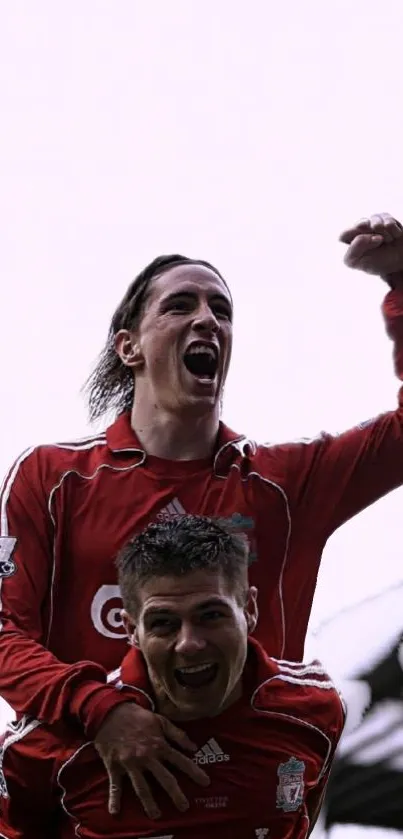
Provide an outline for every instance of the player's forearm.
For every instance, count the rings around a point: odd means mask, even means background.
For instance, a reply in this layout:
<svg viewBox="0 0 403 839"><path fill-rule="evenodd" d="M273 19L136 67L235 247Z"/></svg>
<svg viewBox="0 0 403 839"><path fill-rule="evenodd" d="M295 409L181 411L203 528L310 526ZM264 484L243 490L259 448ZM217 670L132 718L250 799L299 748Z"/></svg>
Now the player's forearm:
<svg viewBox="0 0 403 839"><path fill-rule="evenodd" d="M70 703L70 711L79 721L88 739L93 740L104 722L110 711L123 702L135 702L136 698L130 688L117 690L115 687L90 681L84 682L77 688Z"/></svg>
<svg viewBox="0 0 403 839"><path fill-rule="evenodd" d="M365 422L341 434L321 434L317 438L290 446L288 452L288 477L286 489L293 515L303 517L304 527L322 535L322 545L339 526L403 483L403 388L400 388L397 408ZM396 375L403 381L403 291L396 290L388 293L384 302L383 309L388 336L394 341L394 358Z"/></svg>
<svg viewBox="0 0 403 839"><path fill-rule="evenodd" d="M79 662L73 665L61 663L48 651L8 624L0 635L0 694L11 707L19 714L27 714L48 724L72 720L80 723L86 735L92 737L112 707L127 699L123 691L118 691L106 683L106 673L99 665L89 662Z"/></svg>
<svg viewBox="0 0 403 839"><path fill-rule="evenodd" d="M393 342L394 346L393 351L394 364L396 376L403 381L403 285L399 284L399 286L387 294L383 303L382 309L385 320L386 329L388 336Z"/></svg>

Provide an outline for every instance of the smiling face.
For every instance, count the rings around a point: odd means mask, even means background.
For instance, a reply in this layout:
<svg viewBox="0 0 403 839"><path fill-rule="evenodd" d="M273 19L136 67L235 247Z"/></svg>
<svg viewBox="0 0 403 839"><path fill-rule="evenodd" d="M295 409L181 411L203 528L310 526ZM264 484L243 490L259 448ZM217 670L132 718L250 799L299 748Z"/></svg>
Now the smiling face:
<svg viewBox="0 0 403 839"><path fill-rule="evenodd" d="M218 408L230 361L232 344L232 302L225 284L213 270L197 264L187 264L173 267L155 278L152 283L143 314L135 332L122 331L117 335L116 347L124 363L132 367L135 377L135 399L146 403L156 408L161 407L169 410L194 409L201 411Z"/></svg>
<svg viewBox="0 0 403 839"><path fill-rule="evenodd" d="M139 610L136 623L124 612L123 617L129 635L134 632L134 643L138 645L146 661L150 679L157 698L158 710L173 719L183 720L216 715L241 695L241 681L247 653L247 635L255 628L257 617L256 590L245 587L243 594L235 592L220 572L197 570L182 576L159 576L142 583L137 591Z"/></svg>

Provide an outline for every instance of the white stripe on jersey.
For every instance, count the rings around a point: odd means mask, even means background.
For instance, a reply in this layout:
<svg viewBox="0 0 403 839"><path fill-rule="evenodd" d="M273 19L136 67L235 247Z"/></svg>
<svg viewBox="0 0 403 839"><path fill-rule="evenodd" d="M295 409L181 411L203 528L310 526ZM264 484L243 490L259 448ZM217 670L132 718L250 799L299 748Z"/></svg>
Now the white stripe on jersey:
<svg viewBox="0 0 403 839"><path fill-rule="evenodd" d="M283 667L290 667L299 669L300 667L317 666L323 667L322 663L318 659L314 659L308 662L302 661L288 660L282 659L278 659L272 656L270 657L275 661L278 666Z"/></svg>
<svg viewBox="0 0 403 839"><path fill-rule="evenodd" d="M335 690L335 686L333 682L329 679L325 680L321 680L308 677L303 677L299 678L296 676L291 676L279 674L274 677L282 681L287 682L293 684L297 684L310 687L314 687L326 690Z"/></svg>
<svg viewBox="0 0 403 839"><path fill-rule="evenodd" d="M81 442L59 443L51 444L51 448L52 447L64 449L75 451L87 450L94 447L98 445L106 445L106 435L101 435L96 437L90 438Z"/></svg>
<svg viewBox="0 0 403 839"><path fill-rule="evenodd" d="M35 719L25 716L15 723L9 723L6 728L6 732L4 740L0 750L0 781L1 795L8 798L7 784L4 772L4 756L7 749L15 743L18 742L36 728L41 725L41 722Z"/></svg>
<svg viewBox="0 0 403 839"><path fill-rule="evenodd" d="M7 510L7 504L14 480L21 465L28 456L34 451L34 447L31 447L23 452L10 469L3 482L0 493L0 537L9 537ZM2 598L1 600L3 579L4 578L0 577L0 613L2 609ZM0 618L0 633L3 628L3 624Z"/></svg>
<svg viewBox="0 0 403 839"><path fill-rule="evenodd" d="M25 450L15 462L9 471L5 479L1 488L0 501L0 536L9 536L8 528L7 509L7 504L14 480L21 465L28 456L34 451L35 447L30 447L29 449Z"/></svg>
<svg viewBox="0 0 403 839"><path fill-rule="evenodd" d="M302 664L297 667L278 665L281 673L293 675L301 677L305 676L314 675L329 677L324 668L320 663L314 663L310 664Z"/></svg>
<svg viewBox="0 0 403 839"><path fill-rule="evenodd" d="M24 451L16 460L6 475L0 490L0 537L9 537L9 527L7 511L7 506L12 488L20 467L30 454L37 450L41 446L32 446ZM76 451L85 450L100 445L104 445L106 439L105 435L96 435L92 438L85 438L83 443L78 442L70 444L50 444L50 448L66 448ZM2 599L1 599L3 579L0 576L0 613L2 609ZM3 628L2 621L0 619L0 633Z"/></svg>
<svg viewBox="0 0 403 839"><path fill-rule="evenodd" d="M119 682L121 679L121 667L120 667L115 670L107 674L107 683Z"/></svg>

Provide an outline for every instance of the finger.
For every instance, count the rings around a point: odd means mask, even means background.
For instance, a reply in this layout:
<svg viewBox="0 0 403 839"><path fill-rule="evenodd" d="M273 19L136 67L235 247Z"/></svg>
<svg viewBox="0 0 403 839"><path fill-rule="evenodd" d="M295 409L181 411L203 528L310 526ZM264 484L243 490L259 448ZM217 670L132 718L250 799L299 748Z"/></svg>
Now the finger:
<svg viewBox="0 0 403 839"><path fill-rule="evenodd" d="M403 226L398 220L394 219L393 220L393 225L391 225L391 228L395 239L399 238L403 236Z"/></svg>
<svg viewBox="0 0 403 839"><path fill-rule="evenodd" d="M357 235L371 232L371 224L369 218L366 217L361 219L353 226L345 230L341 233L338 240L345 244L351 244L353 240Z"/></svg>
<svg viewBox="0 0 403 839"><path fill-rule="evenodd" d="M384 240L381 235L364 234L356 236L346 253L344 259L345 264L350 267L355 267L365 254L383 244Z"/></svg>
<svg viewBox="0 0 403 839"><path fill-rule="evenodd" d="M392 234L393 218L388 214L384 213L376 214L370 217L371 226L371 232L376 235L382 235L385 243L391 243L394 238Z"/></svg>
<svg viewBox="0 0 403 839"><path fill-rule="evenodd" d="M394 240L401 237L403 234L403 228L400 222L389 214L387 213L382 213L377 216L373 218L380 219L382 223L384 230L385 241L389 243ZM376 231L374 225L374 232L381 232L381 228L378 224Z"/></svg>
<svg viewBox="0 0 403 839"><path fill-rule="evenodd" d="M143 807L146 814L149 818L154 820L159 818L161 816L161 812L156 803L152 794L151 789L143 774L137 770L132 768L128 765L125 766L126 770L131 782L133 788Z"/></svg>
<svg viewBox="0 0 403 839"><path fill-rule="evenodd" d="M119 767L114 766L110 767L106 766L109 781L108 812L112 815L116 815L120 812L121 800L122 778L122 773Z"/></svg>
<svg viewBox="0 0 403 839"><path fill-rule="evenodd" d="M160 716L159 718L165 737L188 751L197 751L197 745L193 743L182 729L178 728L171 722L164 717Z"/></svg>
<svg viewBox="0 0 403 839"><path fill-rule="evenodd" d="M158 761L153 759L148 762L147 770L151 772L159 783L169 796L179 811L184 812L189 808L189 801L183 793L176 779L169 770Z"/></svg>
<svg viewBox="0 0 403 839"><path fill-rule="evenodd" d="M164 758L167 761L178 768L187 775L195 782L202 786L208 786L210 783L210 779L204 770L200 767L190 758L182 754L174 749L170 749Z"/></svg>

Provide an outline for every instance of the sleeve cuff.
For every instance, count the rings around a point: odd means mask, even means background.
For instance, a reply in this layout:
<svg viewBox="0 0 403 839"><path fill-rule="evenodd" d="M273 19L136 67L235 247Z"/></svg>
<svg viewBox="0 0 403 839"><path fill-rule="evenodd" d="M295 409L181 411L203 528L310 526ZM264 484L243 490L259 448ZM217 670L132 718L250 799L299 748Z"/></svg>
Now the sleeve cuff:
<svg viewBox="0 0 403 839"><path fill-rule="evenodd" d="M403 287L400 285L388 291L382 303L382 312L386 318L392 318L401 316L403 312Z"/></svg>
<svg viewBox="0 0 403 839"><path fill-rule="evenodd" d="M94 739L109 712L123 702L136 702L135 692L129 689L125 690L124 688L118 690L113 686L92 682L88 682L75 692L71 705L71 711L75 717L79 719L84 729L86 735L90 740Z"/></svg>

